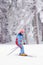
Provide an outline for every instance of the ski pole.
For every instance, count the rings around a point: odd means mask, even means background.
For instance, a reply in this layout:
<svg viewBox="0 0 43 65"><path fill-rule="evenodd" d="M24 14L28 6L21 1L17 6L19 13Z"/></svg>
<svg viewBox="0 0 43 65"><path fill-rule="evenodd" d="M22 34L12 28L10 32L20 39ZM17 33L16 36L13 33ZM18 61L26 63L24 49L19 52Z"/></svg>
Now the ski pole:
<svg viewBox="0 0 43 65"><path fill-rule="evenodd" d="M8 55L12 54L13 52L17 50L18 47L14 48L13 49Z"/></svg>

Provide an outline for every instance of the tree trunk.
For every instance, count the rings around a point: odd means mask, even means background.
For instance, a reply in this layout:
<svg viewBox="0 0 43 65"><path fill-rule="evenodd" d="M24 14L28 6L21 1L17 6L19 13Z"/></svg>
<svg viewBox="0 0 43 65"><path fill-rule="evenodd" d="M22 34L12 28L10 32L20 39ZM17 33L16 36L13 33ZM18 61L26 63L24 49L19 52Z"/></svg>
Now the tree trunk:
<svg viewBox="0 0 43 65"><path fill-rule="evenodd" d="M35 10L34 19L33 23L34 31L34 37L36 41L37 44L39 44L38 33L37 21L37 11L36 4L34 8ZM35 5L36 3L36 1L34 0Z"/></svg>

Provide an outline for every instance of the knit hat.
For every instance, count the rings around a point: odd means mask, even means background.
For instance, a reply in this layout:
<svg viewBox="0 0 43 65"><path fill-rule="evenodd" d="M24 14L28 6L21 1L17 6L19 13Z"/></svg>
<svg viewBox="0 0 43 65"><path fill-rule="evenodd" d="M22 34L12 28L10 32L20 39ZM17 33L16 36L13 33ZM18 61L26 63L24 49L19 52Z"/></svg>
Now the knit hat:
<svg viewBox="0 0 43 65"><path fill-rule="evenodd" d="M24 33L24 29L22 29L18 32L20 33Z"/></svg>

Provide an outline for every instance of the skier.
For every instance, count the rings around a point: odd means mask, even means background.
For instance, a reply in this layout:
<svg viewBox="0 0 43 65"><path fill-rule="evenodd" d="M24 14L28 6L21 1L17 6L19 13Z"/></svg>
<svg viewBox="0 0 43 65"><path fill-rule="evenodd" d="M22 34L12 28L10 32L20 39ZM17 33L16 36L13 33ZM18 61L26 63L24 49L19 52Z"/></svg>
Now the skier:
<svg viewBox="0 0 43 65"><path fill-rule="evenodd" d="M23 47L22 43L24 36L23 38L24 30L24 29L20 30L20 31L17 36L16 39L16 45L20 48L20 52L19 55L22 56L26 56L28 55L24 53L24 45ZM25 42L24 43L25 45Z"/></svg>

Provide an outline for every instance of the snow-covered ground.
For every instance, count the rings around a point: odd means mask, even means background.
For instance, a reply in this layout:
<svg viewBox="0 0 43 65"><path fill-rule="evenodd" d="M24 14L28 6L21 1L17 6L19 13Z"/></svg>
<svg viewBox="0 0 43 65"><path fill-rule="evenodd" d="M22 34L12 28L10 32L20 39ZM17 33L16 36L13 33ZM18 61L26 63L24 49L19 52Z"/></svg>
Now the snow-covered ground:
<svg viewBox="0 0 43 65"><path fill-rule="evenodd" d="M15 50L17 51L15 51L10 55L8 55L11 51L17 47L17 46L13 44L9 45L11 44L2 44L4 45L0 44L0 65L21 65L19 64L24 65L43 65L43 44L37 44L39 45L35 44L24 45L25 53L29 55L25 57L24 56L22 57L23 56L18 56L20 49L19 48Z"/></svg>

